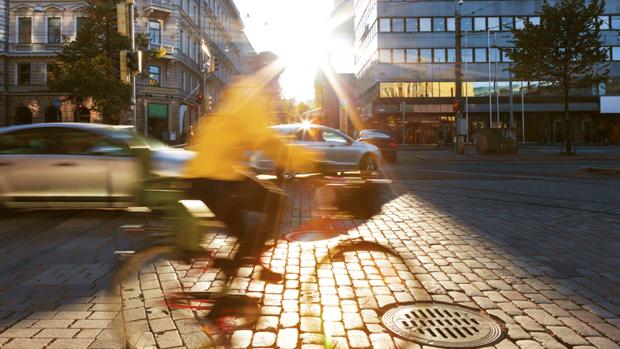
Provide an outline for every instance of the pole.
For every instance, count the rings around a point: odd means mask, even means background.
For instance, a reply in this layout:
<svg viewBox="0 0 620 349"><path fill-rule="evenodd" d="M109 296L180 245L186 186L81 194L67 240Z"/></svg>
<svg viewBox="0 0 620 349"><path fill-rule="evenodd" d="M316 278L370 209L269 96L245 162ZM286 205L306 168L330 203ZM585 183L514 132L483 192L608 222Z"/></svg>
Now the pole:
<svg viewBox="0 0 620 349"><path fill-rule="evenodd" d="M406 103L404 100L402 103L401 101L402 113L402 135L401 140L403 147L405 144L405 133L406 107Z"/></svg>
<svg viewBox="0 0 620 349"><path fill-rule="evenodd" d="M465 60L465 87L466 85L465 92L465 108L466 122L468 126L468 130L466 136L466 142L469 142L468 135L469 137L469 110L468 99L469 91L468 87L469 83L468 74L468 60ZM465 47L467 51L468 49L468 40L467 31L465 34Z"/></svg>
<svg viewBox="0 0 620 349"><path fill-rule="evenodd" d="M522 144L525 144L525 132L524 113L524 95L523 86L521 86L521 116L522 126Z"/></svg>
<svg viewBox="0 0 620 349"><path fill-rule="evenodd" d="M137 117L136 86L136 77L133 72L131 75L131 101L132 115L132 119L130 123L134 126L134 129L137 129ZM129 24L131 29L130 33L131 45L131 51L132 53L136 50L135 35L135 25L134 21L135 13L134 0L128 0L127 2L129 6Z"/></svg>
<svg viewBox="0 0 620 349"><path fill-rule="evenodd" d="M456 137L456 150L458 154L464 154L464 141L466 136L463 135L464 131L460 129L462 114L462 73L461 69L462 65L462 51L461 38L462 34L461 21L460 5L462 1L455 0L455 75L455 94L456 106L455 117L457 134Z"/></svg>
<svg viewBox="0 0 620 349"><path fill-rule="evenodd" d="M491 68L490 59L488 59L488 78L489 98L489 128L493 127L492 126L492 103L491 82ZM490 50L490 33L491 32L487 31L487 46L489 52Z"/></svg>
<svg viewBox="0 0 620 349"><path fill-rule="evenodd" d="M497 47L496 38L496 33L494 33L494 51L496 54L494 61L495 61L494 67L495 69L494 80L495 78L494 85L494 90L496 97L496 118L497 124L499 127L500 121L500 114L499 93L499 89L497 88L498 72L499 51Z"/></svg>
<svg viewBox="0 0 620 349"><path fill-rule="evenodd" d="M509 126L510 128L514 128L514 119L513 100L513 90L512 77L512 73L511 69L512 65L509 61ZM516 139L516 135L515 133L515 137Z"/></svg>
<svg viewBox="0 0 620 349"><path fill-rule="evenodd" d="M144 110L143 114L144 120L144 135L147 136L148 136L148 113L147 108L148 104L146 98L143 98L143 106Z"/></svg>

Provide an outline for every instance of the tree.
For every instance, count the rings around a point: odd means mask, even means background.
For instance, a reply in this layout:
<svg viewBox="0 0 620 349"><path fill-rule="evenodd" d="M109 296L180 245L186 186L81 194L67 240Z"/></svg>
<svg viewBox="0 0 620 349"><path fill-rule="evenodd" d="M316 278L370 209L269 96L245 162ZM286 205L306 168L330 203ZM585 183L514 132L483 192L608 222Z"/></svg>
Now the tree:
<svg viewBox="0 0 620 349"><path fill-rule="evenodd" d="M559 0L554 6L545 0L540 11L540 24L526 23L523 29L514 31L514 48L507 53L513 62L511 69L517 79L528 81L537 81L562 91L564 115L562 154L574 154L573 142L574 132L570 118L568 100L570 89L587 84L596 84L606 79L609 72L606 52L601 49L599 16L603 14L605 0Z"/></svg>
<svg viewBox="0 0 620 349"><path fill-rule="evenodd" d="M50 88L57 91L68 93L68 99L75 103L81 103L89 98L92 102L92 108L102 114L104 123L116 124L120 123L120 114L131 106L131 87L120 80L120 50L130 50L131 45L129 37L118 34L116 27L116 0L86 0L85 16L80 24L76 39L67 43L58 57L58 64L52 66L50 77Z"/></svg>

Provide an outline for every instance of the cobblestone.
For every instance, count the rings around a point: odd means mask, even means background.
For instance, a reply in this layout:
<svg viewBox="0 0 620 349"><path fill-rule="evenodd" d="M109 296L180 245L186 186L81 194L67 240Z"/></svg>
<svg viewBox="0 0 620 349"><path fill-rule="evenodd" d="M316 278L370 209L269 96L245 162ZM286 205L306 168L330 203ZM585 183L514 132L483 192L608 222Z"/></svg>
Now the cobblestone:
<svg viewBox="0 0 620 349"><path fill-rule="evenodd" d="M266 264L277 270L287 270L286 282L279 286L258 281L256 268L242 268L232 287L260 299L261 317L254 328L235 331L231 339L234 347L323 348L327 342L339 348L422 348L393 336L380 322L381 308L400 303L434 300L461 304L484 310L506 323L509 336L495 348L617 348L620 341L619 318L620 260L616 255L618 233L611 228L619 226L620 202L609 190L617 181L575 177L568 183L545 178L499 174L459 172L458 176L445 173L418 181L424 171L408 170L406 162L395 166L401 176L381 213L367 221L338 221L349 236L358 236L392 247L403 256L403 260L372 251L346 252L343 260L316 266L332 242L302 244L282 241L263 257ZM53 263L37 261L0 276L0 346L24 348L90 346L94 348L122 347L115 327L121 311L128 330L141 334L140 345L155 344L162 348L189 347L206 339L191 310L167 309L163 304L165 292L185 289L214 290L223 283L214 269L203 270L206 265L189 265L173 261L159 261L146 267L125 288L120 297L96 291L105 283L97 278L110 271L113 223L131 219L104 213L87 214L89 218L35 213L35 218L49 223L33 225L27 218L6 218L0 225L0 258L13 258L21 243L11 229L35 232L43 226L52 227L42 235L55 236L72 255ZM281 228L286 232L312 215L311 191L298 185L301 180L286 185L293 199ZM226 257L234 251L234 240L218 236L208 243ZM51 247L35 242L33 251ZM478 176L497 176L494 181L480 180ZM14 274L23 285L7 278ZM72 257L80 264L68 264Z"/></svg>

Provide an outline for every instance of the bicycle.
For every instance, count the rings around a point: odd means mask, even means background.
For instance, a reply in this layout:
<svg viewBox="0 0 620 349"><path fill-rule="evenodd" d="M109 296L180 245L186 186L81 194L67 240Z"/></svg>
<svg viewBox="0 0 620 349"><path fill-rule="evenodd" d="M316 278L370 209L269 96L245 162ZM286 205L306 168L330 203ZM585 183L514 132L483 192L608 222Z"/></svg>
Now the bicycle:
<svg viewBox="0 0 620 349"><path fill-rule="evenodd" d="M181 200L185 182L176 179L152 178L145 182L145 187L142 192L142 200L151 212L157 212L162 218L160 224L130 225L122 226L125 233L133 237L134 243L138 247L134 253L118 253L123 258L115 277L115 283L120 284L149 262L161 258L176 259L186 263L196 259L202 261L205 269L210 267L224 269L224 284L221 290L194 292L183 291L166 294L164 304L169 309L188 309L194 311L209 311L208 315L198 320L198 324L213 341L214 346L231 347L228 336L237 328L252 328L260 314L258 300L241 294L228 294L234 271L229 268L226 260L216 258L216 252L212 249L192 250L191 247L198 246L202 235L214 229L224 227L201 201ZM362 206L360 197L379 195L379 187L387 182L359 177L322 177L311 181L315 189L317 204L321 206L322 215L298 229L306 229L310 226L321 229L335 220L354 218L371 218L381 207L371 200ZM331 260L338 260L344 252L358 250L377 251L397 255L393 250L374 242L354 239L342 241L330 249L328 253L317 265L317 269ZM125 336L129 347L135 347L134 335L130 334Z"/></svg>

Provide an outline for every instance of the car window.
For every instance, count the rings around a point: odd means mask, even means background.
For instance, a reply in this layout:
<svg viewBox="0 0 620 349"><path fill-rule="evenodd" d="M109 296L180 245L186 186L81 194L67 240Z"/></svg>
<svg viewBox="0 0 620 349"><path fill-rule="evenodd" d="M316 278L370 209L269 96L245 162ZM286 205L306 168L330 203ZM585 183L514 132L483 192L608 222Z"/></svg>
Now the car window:
<svg viewBox="0 0 620 349"><path fill-rule="evenodd" d="M347 143L347 139L342 135L338 132L327 129L323 129L322 136L325 142L333 142L340 143L344 144Z"/></svg>
<svg viewBox="0 0 620 349"><path fill-rule="evenodd" d="M58 148L57 152L60 154L73 155L90 155L113 156L127 156L131 155L127 145L120 140L103 137L104 136L81 130L68 129L56 129L54 133L58 140Z"/></svg>
<svg viewBox="0 0 620 349"><path fill-rule="evenodd" d="M287 128L277 127L273 129L280 135L286 138L287 141L299 141L303 139L303 130L295 128Z"/></svg>
<svg viewBox="0 0 620 349"><path fill-rule="evenodd" d="M49 135L41 129L27 129L10 132L0 134L0 154L52 154L55 140L47 136Z"/></svg>
<svg viewBox="0 0 620 349"><path fill-rule="evenodd" d="M46 128L27 129L8 133L0 134L0 154L46 154L69 155L92 155L115 156L126 156L131 155L127 146L120 142L95 134L81 130L65 128Z"/></svg>
<svg viewBox="0 0 620 349"><path fill-rule="evenodd" d="M311 127L307 129L304 129L304 139L305 141L314 142L322 142L323 140L321 129L320 129L316 127Z"/></svg>

